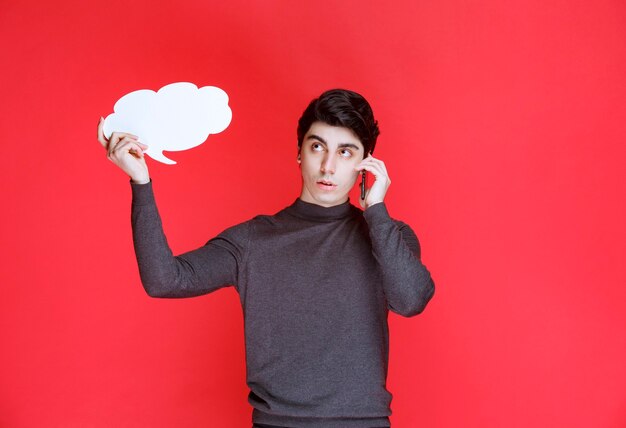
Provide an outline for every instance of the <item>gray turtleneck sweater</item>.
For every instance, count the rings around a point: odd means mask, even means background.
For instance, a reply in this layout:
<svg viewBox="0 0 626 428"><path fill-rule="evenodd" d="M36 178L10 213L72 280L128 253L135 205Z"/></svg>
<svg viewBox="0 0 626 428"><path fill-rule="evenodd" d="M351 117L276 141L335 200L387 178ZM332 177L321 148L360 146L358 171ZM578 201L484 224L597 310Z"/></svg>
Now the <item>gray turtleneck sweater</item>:
<svg viewBox="0 0 626 428"><path fill-rule="evenodd" d="M132 184L132 222L134 243L141 279L146 292L152 297L190 297L208 293L231 284L237 290L244 314L247 383L250 389L248 401L253 407L252 422L287 427L388 427L392 395L386 388L388 360L388 309L406 317L421 313L434 293L434 285L429 272L421 262L419 241L408 225L390 218L383 202L362 211L348 203L328 208L298 200L275 215L262 215L227 229L200 248L174 257L166 241L152 191L152 183L142 185Z"/></svg>

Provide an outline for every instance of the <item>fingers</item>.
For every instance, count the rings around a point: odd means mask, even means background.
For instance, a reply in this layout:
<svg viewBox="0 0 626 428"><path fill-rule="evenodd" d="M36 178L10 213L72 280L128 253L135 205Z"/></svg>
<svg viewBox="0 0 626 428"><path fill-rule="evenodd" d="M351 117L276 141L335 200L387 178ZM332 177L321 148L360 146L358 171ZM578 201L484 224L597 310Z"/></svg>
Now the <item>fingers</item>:
<svg viewBox="0 0 626 428"><path fill-rule="evenodd" d="M131 140L133 140L129 137L125 136L123 136L117 133L113 133L110 138L108 142L108 144L107 151L110 158L112 154L113 154L116 148L119 144L122 144Z"/></svg>
<svg viewBox="0 0 626 428"><path fill-rule="evenodd" d="M144 150L148 147L137 141L138 137L134 136L133 134L113 132L115 133L112 133L107 146L107 151L110 157L113 152L120 144L124 143L131 142L142 145Z"/></svg>
<svg viewBox="0 0 626 428"><path fill-rule="evenodd" d="M98 124L97 134L98 140L105 149L110 153L119 142L128 137L134 140L138 140L138 136L129 133L119 132L113 132L108 140L104 134L104 118L101 117ZM148 147L141 143L137 143L144 147L144 151Z"/></svg>
<svg viewBox="0 0 626 428"><path fill-rule="evenodd" d="M381 167L382 169L386 171L385 167L384 166L384 162L378 159L373 157L369 155L361 161L357 167L357 169L364 169L359 167L363 166L372 165L377 165Z"/></svg>
<svg viewBox="0 0 626 428"><path fill-rule="evenodd" d="M106 150L108 143L104 135L103 127L104 125L104 119L101 117L99 121L97 131L97 136L98 140Z"/></svg>
<svg viewBox="0 0 626 428"><path fill-rule="evenodd" d="M143 148L141 146L147 147L146 146L138 142L130 137L127 136L123 138L116 144L113 147L112 143L108 152L108 158L113 161L120 160L125 154L129 153L137 158L144 158Z"/></svg>
<svg viewBox="0 0 626 428"><path fill-rule="evenodd" d="M359 171L365 170L371 172L377 178L382 177L386 177L389 182L390 180L384 162L369 155L367 158L363 159L359 165L355 169Z"/></svg>
<svg viewBox="0 0 626 428"><path fill-rule="evenodd" d="M123 141L130 140L137 142L138 138L138 137L132 134L126 133L117 132L113 132L109 140L108 150L109 152L113 150L114 150L115 146L121 142Z"/></svg>
<svg viewBox="0 0 626 428"><path fill-rule="evenodd" d="M144 153L142 148L138 145L140 144L135 142L136 143L129 143L119 149L120 150L128 150L128 152L137 158L140 159L144 157Z"/></svg>
<svg viewBox="0 0 626 428"><path fill-rule="evenodd" d="M361 164L361 166L360 170L365 170L371 173L376 177L384 176L387 174L384 174L384 170L379 164L373 163L368 163L370 162Z"/></svg>

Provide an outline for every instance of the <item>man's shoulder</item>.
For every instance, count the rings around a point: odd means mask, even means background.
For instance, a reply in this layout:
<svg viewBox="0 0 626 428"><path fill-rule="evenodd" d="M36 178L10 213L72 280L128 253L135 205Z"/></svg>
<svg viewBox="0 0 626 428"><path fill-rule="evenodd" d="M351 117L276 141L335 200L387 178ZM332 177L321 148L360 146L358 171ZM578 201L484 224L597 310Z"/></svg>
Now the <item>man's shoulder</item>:
<svg viewBox="0 0 626 428"><path fill-rule="evenodd" d="M289 207L286 207L281 209L273 214L259 214L255 215L247 220L241 222L233 225L225 230L231 230L246 229L257 226L262 225L270 225L279 223L280 221L284 219Z"/></svg>
<svg viewBox="0 0 626 428"><path fill-rule="evenodd" d="M290 206L286 206L272 214L258 214L253 217L244 223L248 224L251 228L275 227L280 225L291 220L291 216L289 214L290 210Z"/></svg>

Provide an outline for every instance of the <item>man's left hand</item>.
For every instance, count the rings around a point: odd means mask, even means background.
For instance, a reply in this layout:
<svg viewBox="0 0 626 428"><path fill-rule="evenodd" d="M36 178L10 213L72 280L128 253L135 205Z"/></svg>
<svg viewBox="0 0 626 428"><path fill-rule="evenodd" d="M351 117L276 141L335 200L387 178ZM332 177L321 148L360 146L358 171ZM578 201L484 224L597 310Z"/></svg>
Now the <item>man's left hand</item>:
<svg viewBox="0 0 626 428"><path fill-rule="evenodd" d="M369 155L358 164L355 168L358 171L367 171L374 175L375 180L372 186L368 189L366 189L365 200L359 198L360 204L363 209L366 209L375 204L383 202L386 193L391 183L384 162Z"/></svg>

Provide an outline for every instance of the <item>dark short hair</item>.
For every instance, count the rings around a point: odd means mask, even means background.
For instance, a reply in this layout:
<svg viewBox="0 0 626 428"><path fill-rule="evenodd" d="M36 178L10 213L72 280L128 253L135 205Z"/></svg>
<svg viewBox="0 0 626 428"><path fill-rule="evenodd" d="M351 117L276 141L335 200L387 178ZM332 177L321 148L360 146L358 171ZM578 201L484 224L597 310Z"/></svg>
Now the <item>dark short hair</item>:
<svg viewBox="0 0 626 428"><path fill-rule="evenodd" d="M358 93L349 90L339 89L333 89L325 92L317 98L313 99L303 113L298 122L297 134L298 140L298 148L300 149L305 135L315 121L320 121L332 126L338 126L348 128L355 133L363 145L365 151L364 157L373 152L377 138L380 133L377 122L374 118L372 109L366 99Z"/></svg>

